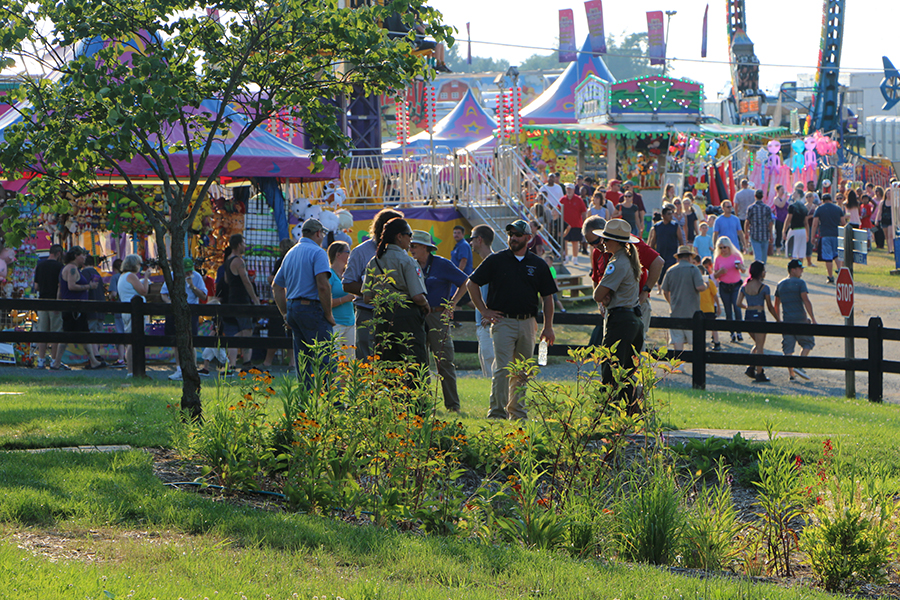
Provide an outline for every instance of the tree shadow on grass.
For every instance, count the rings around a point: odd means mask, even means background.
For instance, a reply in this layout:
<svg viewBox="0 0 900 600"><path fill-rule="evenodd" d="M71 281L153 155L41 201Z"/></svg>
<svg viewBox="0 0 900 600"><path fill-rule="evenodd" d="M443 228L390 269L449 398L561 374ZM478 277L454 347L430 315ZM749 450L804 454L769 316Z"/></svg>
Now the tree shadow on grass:
<svg viewBox="0 0 900 600"><path fill-rule="evenodd" d="M136 450L126 452L81 454L68 452L26 453L12 452L3 454L0 463L0 521L31 527L62 527L69 522L81 526L172 529L195 535L210 534L226 538L240 546L254 547L258 546L287 551L321 549L341 557L354 557L390 554L402 534L393 530L348 524L329 518L285 512L266 511L216 498L167 488L152 472L152 456ZM521 549L481 546L447 538L428 538L426 543L439 547L442 556L466 564L477 558L478 562L500 572L512 562Z"/></svg>

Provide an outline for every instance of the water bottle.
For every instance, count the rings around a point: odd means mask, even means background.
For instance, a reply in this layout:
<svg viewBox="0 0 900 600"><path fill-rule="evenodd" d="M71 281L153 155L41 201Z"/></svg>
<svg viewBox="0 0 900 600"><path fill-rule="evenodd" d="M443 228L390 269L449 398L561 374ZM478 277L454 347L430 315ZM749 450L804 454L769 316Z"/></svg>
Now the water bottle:
<svg viewBox="0 0 900 600"><path fill-rule="evenodd" d="M539 343L538 360L538 366L547 366L548 344L547 340L543 339Z"/></svg>

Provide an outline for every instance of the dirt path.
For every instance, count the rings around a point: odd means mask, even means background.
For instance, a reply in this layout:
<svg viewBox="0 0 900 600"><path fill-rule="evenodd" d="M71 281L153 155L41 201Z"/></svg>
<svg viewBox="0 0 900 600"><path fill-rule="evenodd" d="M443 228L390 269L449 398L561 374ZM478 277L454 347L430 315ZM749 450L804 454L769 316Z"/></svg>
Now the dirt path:
<svg viewBox="0 0 900 600"><path fill-rule="evenodd" d="M743 366L710 365L707 371L707 389L711 391L735 392L742 391L790 393L801 395L843 396L845 391L845 375L843 371L818 370L809 369L810 381L799 379L790 382L786 368L767 368L766 372L772 382L764 384L756 383L745 376ZM900 327L900 292L855 284L855 324L865 326L871 317L880 316L886 328ZM834 286L826 283L824 264L805 270L804 274L817 323L842 325L844 321L837 308ZM810 357L844 357L844 339L819 337ZM884 374L884 398L885 402L900 403L900 375ZM727 334L720 334L724 351L749 353L753 344L748 335L744 334L744 342L730 343ZM691 365L685 365L685 375L670 377L665 385L691 387ZM868 373L856 372L857 398L866 399L868 392ZM885 342L884 357L892 361L900 359L900 342ZM781 335L769 335L766 344L766 354L781 354ZM668 307L663 298L654 293L651 299L655 315L668 314ZM856 358L866 358L868 353L866 339L857 339L855 345ZM773 291L782 276L774 275L767 282Z"/></svg>
<svg viewBox="0 0 900 600"><path fill-rule="evenodd" d="M845 392L845 375L843 371L807 370L812 380L806 381L799 378L790 382L786 368L766 368L771 383L755 383L744 375L745 366L709 365L707 371L707 390L717 392L750 392L843 397ZM900 327L900 291L855 284L855 324L865 326L871 316L880 316L886 328ZM843 325L844 321L837 308L834 285L826 284L824 263L805 270L804 275L817 321L821 324ZM818 337L810 356L843 358L844 354L844 339ZM884 402L900 403L900 375L884 374ZM552 379L571 379L574 375L574 369L570 364L545 366L542 370L543 375ZM724 352L749 353L753 344L748 335L744 334L744 342L730 343L727 333L720 333ZM691 365L686 363L683 368L684 374L669 376L661 385L686 388L691 388ZM655 292L650 296L654 316L668 316L669 308L663 297ZM858 372L856 376L857 399L868 399L868 373ZM766 354L781 355L781 335L769 335L766 344ZM900 360L900 342L885 342L884 355L887 360ZM857 339L855 346L856 358L866 358L868 349L866 339ZM782 276L783 269L773 267L773 273L766 282L773 290ZM664 332L651 329L651 339L658 345L665 343ZM475 376L475 372L466 372L466 376Z"/></svg>

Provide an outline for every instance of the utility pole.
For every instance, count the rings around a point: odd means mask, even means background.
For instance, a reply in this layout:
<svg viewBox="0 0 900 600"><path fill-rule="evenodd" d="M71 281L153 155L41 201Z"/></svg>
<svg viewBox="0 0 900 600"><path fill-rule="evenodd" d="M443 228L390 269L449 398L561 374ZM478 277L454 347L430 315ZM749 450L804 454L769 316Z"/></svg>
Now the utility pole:
<svg viewBox="0 0 900 600"><path fill-rule="evenodd" d="M665 13L667 18L666 23L664 56L663 75L665 77L667 73L668 59L667 55L668 51L668 41L670 26L671 17L678 13L674 10L666 10Z"/></svg>

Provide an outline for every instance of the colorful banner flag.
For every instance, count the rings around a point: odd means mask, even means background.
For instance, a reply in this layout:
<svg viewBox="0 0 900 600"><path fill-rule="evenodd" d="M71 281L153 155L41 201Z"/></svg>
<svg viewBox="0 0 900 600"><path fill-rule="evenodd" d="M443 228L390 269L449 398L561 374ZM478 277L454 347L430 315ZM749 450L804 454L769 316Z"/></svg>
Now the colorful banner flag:
<svg viewBox="0 0 900 600"><path fill-rule="evenodd" d="M585 2L586 13L592 51L599 54L606 54L607 52L603 19L602 0L589 0Z"/></svg>
<svg viewBox="0 0 900 600"><path fill-rule="evenodd" d="M647 11L649 55L650 57L650 65L664 65L666 52L665 43L663 13L662 11Z"/></svg>
<svg viewBox="0 0 900 600"><path fill-rule="evenodd" d="M220 22L220 17L218 9L208 8L206 10L207 15L215 22L218 23Z"/></svg>
<svg viewBox="0 0 900 600"><path fill-rule="evenodd" d="M468 39L467 52L467 64L471 65L472 63L471 41L470 22L467 22L466 25Z"/></svg>
<svg viewBox="0 0 900 600"><path fill-rule="evenodd" d="M701 55L702 59L707 57L708 22L708 11L709 5L707 4L705 9L702 26L702 32Z"/></svg>
<svg viewBox="0 0 900 600"><path fill-rule="evenodd" d="M559 63L571 62L577 60L573 9L563 9L559 11Z"/></svg>

